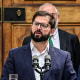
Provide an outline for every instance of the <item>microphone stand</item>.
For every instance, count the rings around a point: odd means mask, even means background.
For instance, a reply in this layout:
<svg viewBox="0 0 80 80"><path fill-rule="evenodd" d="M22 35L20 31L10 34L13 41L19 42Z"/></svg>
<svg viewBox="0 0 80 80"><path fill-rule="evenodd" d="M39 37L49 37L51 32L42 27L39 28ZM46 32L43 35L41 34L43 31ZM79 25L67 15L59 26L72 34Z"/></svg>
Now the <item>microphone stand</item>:
<svg viewBox="0 0 80 80"><path fill-rule="evenodd" d="M48 71L49 71L49 70L51 66L51 59L49 55L46 55L45 58L45 65L42 67L39 66L38 57L36 54L35 57L34 55L32 59L33 63L32 66L34 67L35 71L39 73L40 75L40 80L43 80L43 74ZM43 72L42 69L45 69ZM39 70L40 68L40 72Z"/></svg>
<svg viewBox="0 0 80 80"><path fill-rule="evenodd" d="M50 71L46 69L45 71L42 71L43 68L44 70L45 66L41 67L39 66L38 67L40 70L40 71L36 68L35 67L35 71L39 73L40 75L40 80L43 80L43 74L48 71Z"/></svg>

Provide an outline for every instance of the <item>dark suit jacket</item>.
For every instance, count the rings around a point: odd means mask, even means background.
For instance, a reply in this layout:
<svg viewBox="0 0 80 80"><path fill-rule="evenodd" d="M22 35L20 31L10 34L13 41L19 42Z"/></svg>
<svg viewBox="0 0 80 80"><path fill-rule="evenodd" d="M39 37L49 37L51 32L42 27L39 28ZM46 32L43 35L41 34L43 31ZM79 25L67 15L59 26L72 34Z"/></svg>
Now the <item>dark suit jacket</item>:
<svg viewBox="0 0 80 80"><path fill-rule="evenodd" d="M79 64L78 75L78 80L80 80L80 66Z"/></svg>
<svg viewBox="0 0 80 80"><path fill-rule="evenodd" d="M80 45L79 40L77 36L64 31L59 29L58 31L59 31L60 47L61 49L67 51L71 53L71 57L73 64L74 68L76 71L77 72L78 72L78 68L80 61ZM30 36L25 38L24 39L23 44L21 45L25 45L31 41L31 37Z"/></svg>
<svg viewBox="0 0 80 80"><path fill-rule="evenodd" d="M30 44L27 44L27 45L17 48L15 48L11 50L10 49L9 55L5 64L3 68L3 72L2 75L1 80L9 80L9 74L18 74L18 80L35 80L34 71L32 65L32 54L31 56L32 52L31 54ZM65 51L63 51L53 47L50 45L49 52L50 57L51 55L51 65L50 70L43 75L43 80L76 80L76 74L74 70L72 65L70 53L69 53Z"/></svg>

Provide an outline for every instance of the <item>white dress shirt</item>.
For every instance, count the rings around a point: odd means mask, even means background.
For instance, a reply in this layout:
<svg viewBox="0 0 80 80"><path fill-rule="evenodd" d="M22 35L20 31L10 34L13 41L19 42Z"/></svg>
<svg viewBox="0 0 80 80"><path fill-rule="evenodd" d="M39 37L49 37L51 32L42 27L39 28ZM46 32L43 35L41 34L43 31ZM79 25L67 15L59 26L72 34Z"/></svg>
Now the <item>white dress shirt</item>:
<svg viewBox="0 0 80 80"><path fill-rule="evenodd" d="M49 42L45 50L44 51L43 50L41 54L33 44L31 40L30 45L32 53L32 56L37 55L39 58L39 66L42 67L44 66L44 56L47 55L48 55L49 49ZM40 74L38 73L34 70L34 72L36 80L40 80ZM38 68L38 70L39 70L39 69Z"/></svg>
<svg viewBox="0 0 80 80"><path fill-rule="evenodd" d="M51 38L52 41L54 46L55 47L60 49L60 43L59 36L58 29L57 27L52 37Z"/></svg>

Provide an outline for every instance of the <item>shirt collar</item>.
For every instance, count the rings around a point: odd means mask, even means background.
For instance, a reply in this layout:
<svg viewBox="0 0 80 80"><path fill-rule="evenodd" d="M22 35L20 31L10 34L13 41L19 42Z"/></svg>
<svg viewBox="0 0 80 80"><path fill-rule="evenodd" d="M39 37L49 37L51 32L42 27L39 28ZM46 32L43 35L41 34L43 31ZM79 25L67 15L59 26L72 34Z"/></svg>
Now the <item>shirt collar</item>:
<svg viewBox="0 0 80 80"><path fill-rule="evenodd" d="M31 51L35 48L36 48L32 42L32 39L30 43ZM44 51L42 52L47 51L49 52L49 41L48 44Z"/></svg>
<svg viewBox="0 0 80 80"><path fill-rule="evenodd" d="M53 34L53 38L56 39L57 39L58 35L58 28L56 28L54 33Z"/></svg>
<svg viewBox="0 0 80 80"><path fill-rule="evenodd" d="M34 47L33 42L32 44L32 39L30 43L31 51L32 51Z"/></svg>

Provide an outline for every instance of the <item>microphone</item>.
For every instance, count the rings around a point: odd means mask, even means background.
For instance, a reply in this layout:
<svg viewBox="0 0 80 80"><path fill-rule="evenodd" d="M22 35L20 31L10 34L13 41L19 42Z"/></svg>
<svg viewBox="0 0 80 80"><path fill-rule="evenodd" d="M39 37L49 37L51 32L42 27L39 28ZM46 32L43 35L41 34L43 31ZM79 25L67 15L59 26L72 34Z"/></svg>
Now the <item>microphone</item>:
<svg viewBox="0 0 80 80"><path fill-rule="evenodd" d="M40 67L39 64L39 59L37 55L34 55L32 58L32 65L34 68L36 72L40 74L40 80L43 80L43 74L48 71L49 71L49 70L51 66L51 59L50 55L46 55L45 58L45 63L43 67ZM42 69L44 69L45 68L44 72ZM39 71L39 69L40 69L40 70Z"/></svg>
<svg viewBox="0 0 80 80"><path fill-rule="evenodd" d="M50 55L45 55L45 69L48 70L50 69L51 65L51 59Z"/></svg>
<svg viewBox="0 0 80 80"><path fill-rule="evenodd" d="M36 56L35 54L32 58L32 64L35 70L36 69L37 69L39 65L39 62L37 54Z"/></svg>

